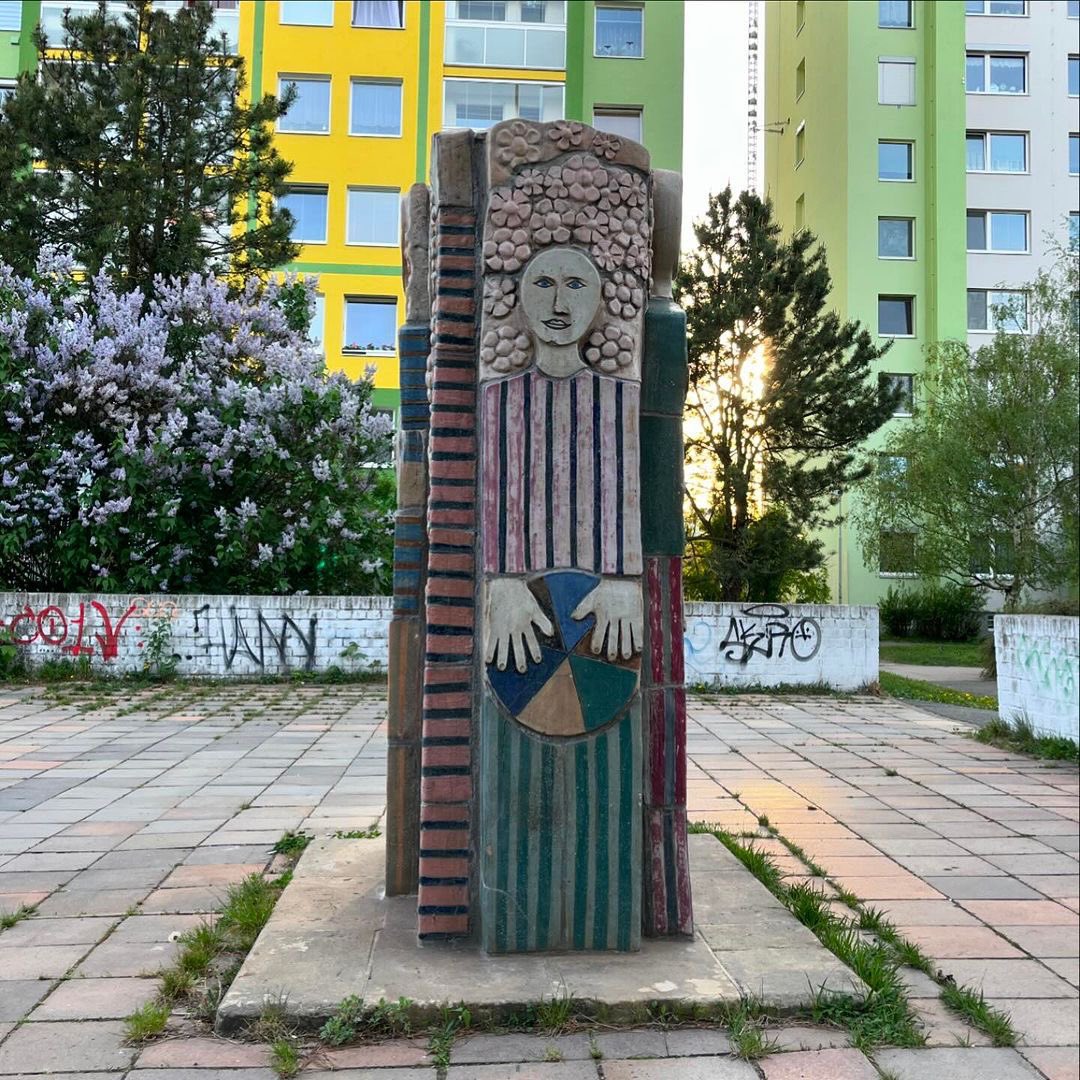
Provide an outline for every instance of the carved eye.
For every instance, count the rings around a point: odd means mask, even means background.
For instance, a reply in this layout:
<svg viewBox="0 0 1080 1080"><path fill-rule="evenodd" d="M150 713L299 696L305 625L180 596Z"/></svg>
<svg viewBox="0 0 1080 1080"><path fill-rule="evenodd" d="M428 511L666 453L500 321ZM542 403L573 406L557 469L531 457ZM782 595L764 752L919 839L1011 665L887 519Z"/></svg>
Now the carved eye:
<svg viewBox="0 0 1080 1080"><path fill-rule="evenodd" d="M572 289L581 289L586 287L586 283L581 278L576 277L568 279L567 286Z"/></svg>
<svg viewBox="0 0 1080 1080"><path fill-rule="evenodd" d="M537 286L543 288L551 288L555 286L555 283L553 279L547 276L544 276L537 279L534 283Z"/></svg>

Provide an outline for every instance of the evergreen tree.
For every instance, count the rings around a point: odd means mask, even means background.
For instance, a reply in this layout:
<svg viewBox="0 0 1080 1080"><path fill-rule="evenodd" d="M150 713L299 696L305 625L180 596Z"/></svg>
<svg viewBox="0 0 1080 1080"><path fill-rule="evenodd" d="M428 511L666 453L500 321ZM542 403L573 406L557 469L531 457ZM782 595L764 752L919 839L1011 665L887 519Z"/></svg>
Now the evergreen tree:
<svg viewBox="0 0 1080 1080"><path fill-rule="evenodd" d="M746 191L735 197L729 189L711 197L705 218L694 226L698 247L685 258L676 281L677 298L687 313L690 387L687 402L687 438L689 577L713 581L712 597L727 600L772 600L780 597L753 595L751 589L776 589L791 574L812 571L824 561L821 547L802 534L835 519L839 493L868 472L857 451L861 443L890 417L897 400L895 392L871 379L871 366L884 352L856 322L842 320L829 307L830 278L823 248L807 230L784 240L769 203Z"/></svg>
<svg viewBox="0 0 1080 1080"><path fill-rule="evenodd" d="M272 268L295 257L290 215L274 206L292 166L273 148L272 128L292 100L267 96L248 105L243 60L230 54L223 35L215 35L211 5L198 2L172 15L152 8L150 0L131 0L119 18L102 4L85 16L64 15L65 41L60 49L37 29L38 72L24 75L0 114L0 225L6 261L20 272L31 274L41 248L51 244L70 254L91 276L104 268L122 288L149 288L156 276L233 272L243 275Z"/></svg>

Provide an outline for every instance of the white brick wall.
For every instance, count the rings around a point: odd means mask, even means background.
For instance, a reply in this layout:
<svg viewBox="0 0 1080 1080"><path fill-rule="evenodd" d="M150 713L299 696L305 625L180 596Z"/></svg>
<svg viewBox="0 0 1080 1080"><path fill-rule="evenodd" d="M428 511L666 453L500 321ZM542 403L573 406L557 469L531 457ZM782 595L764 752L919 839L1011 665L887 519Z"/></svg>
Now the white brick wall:
<svg viewBox="0 0 1080 1080"><path fill-rule="evenodd" d="M685 606L686 683L733 686L826 685L835 689L855 690L878 681L878 613L876 607L827 605L723 604L688 602Z"/></svg>
<svg viewBox="0 0 1080 1080"><path fill-rule="evenodd" d="M1040 734L1064 736L1080 742L1080 621L1077 617L1032 615L997 615L994 621L999 716L1010 722L1024 716Z"/></svg>
<svg viewBox="0 0 1080 1080"><path fill-rule="evenodd" d="M168 626L163 651L176 657L178 674L223 677L245 677L303 671L323 672L334 666L346 671L385 670L387 661L387 632L392 602L389 597L164 595L148 597L125 595L0 593L0 625L25 653L31 665L47 660L87 656L94 667L122 673L143 671L155 627Z"/></svg>

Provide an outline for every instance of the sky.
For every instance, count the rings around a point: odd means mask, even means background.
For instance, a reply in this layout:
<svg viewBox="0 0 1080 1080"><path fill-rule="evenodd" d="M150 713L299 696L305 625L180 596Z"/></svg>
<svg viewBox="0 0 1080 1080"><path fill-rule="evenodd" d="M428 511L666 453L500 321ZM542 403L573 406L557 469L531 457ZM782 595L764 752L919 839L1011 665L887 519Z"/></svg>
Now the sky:
<svg viewBox="0 0 1080 1080"><path fill-rule="evenodd" d="M738 191L746 187L747 0L686 0L685 11L684 150L683 250L692 243L692 221L704 213L709 195L729 184ZM764 3L759 4L759 31L763 21ZM759 69L764 56L759 52Z"/></svg>

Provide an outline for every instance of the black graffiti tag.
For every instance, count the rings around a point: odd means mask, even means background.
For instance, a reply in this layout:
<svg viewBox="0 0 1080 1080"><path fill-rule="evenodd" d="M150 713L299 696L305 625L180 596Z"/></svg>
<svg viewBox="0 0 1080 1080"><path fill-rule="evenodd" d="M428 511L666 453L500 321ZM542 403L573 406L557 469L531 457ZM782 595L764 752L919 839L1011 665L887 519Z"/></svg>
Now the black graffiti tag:
<svg viewBox="0 0 1080 1080"><path fill-rule="evenodd" d="M805 662L813 658L820 648L821 630L819 622L810 616L794 616L786 606L773 604L758 604L742 608L738 614L730 617L726 633L720 647L727 650L724 654L726 659L746 664L751 656L758 655L768 659L782 659L787 649L795 660Z"/></svg>

